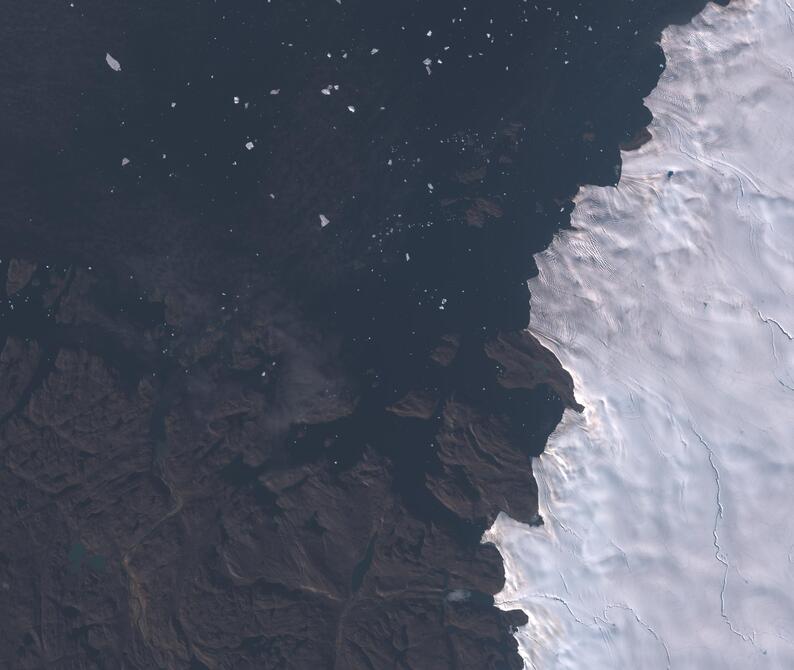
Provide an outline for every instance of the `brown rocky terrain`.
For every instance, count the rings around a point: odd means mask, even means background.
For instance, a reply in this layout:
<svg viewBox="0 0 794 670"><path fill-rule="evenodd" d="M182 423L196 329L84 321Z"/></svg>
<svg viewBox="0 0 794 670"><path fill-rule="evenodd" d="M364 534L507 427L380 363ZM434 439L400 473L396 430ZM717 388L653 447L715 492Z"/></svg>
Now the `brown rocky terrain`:
<svg viewBox="0 0 794 670"><path fill-rule="evenodd" d="M528 521L535 516L534 484L527 454L518 447L510 416L490 413L454 395L412 392L389 408L398 422L427 423L441 467L415 479L438 503L438 521L410 513L394 486L394 462L376 444L365 447L353 466L342 469L320 452L333 449L334 424L355 414L360 390L335 363L335 345L320 341L296 318L290 325L262 321L262 312L232 319L209 346L187 341L174 370L162 352L172 333L161 323L142 324L109 312L99 301L102 275L74 267L61 271L39 268L34 281L11 295L27 313L16 325L22 332L7 337L0 355L3 549L0 558L3 611L13 612L0 637L6 659L16 668L62 667L361 668L402 666L412 668L517 666L504 652L514 646L509 629L525 620L520 613L504 613L490 606L490 595L500 590L503 578L499 555L492 546L468 541L459 524L475 526L501 510ZM502 387L533 389L550 381L570 395L570 382L563 374L556 382L540 347L528 335L497 338L490 345L510 373L500 379ZM304 445L318 439L319 455ZM23 263L11 263L10 281ZM127 364L115 368L110 352Z"/></svg>
<svg viewBox="0 0 794 670"><path fill-rule="evenodd" d="M619 146L638 142L649 115L642 102L661 72L660 30L671 21L686 20L705 0L537 5L523 2L209 1L78 0L46 6L21 2L8 5L0 38L0 440L0 667L16 670L180 669L497 670L522 668L512 632L526 617L493 606L504 579L501 557L480 537L500 512L539 524L531 464L567 407L577 408L570 377L526 330L531 312L526 279L537 271L532 259L569 220L573 194L581 183L614 183L620 169Z"/></svg>

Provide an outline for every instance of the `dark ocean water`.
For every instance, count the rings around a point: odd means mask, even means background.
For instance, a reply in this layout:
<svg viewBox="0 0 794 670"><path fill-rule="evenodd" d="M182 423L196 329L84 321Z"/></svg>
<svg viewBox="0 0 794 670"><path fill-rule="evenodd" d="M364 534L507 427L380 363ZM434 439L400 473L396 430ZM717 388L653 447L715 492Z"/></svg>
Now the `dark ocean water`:
<svg viewBox="0 0 794 670"><path fill-rule="evenodd" d="M686 20L703 6L702 0L581 2L255 1L75 2L9 5L0 41L0 151L0 226L4 266L17 257L39 264L33 281L0 308L0 336L38 343L43 359L4 412L2 440L13 479L42 482L58 457L32 465L34 448L9 427L37 395L56 371L70 390L39 400L57 414L61 405L90 403L77 363L55 363L64 349L95 357L113 372L126 400L101 411L110 432L128 417L122 402L145 404L141 441L112 443L122 453L144 450L104 481L89 435L69 437L76 464L35 493L9 493L7 524L28 548L1 547L9 576L36 581L50 568L24 562L25 551L56 556L88 534L87 552L108 557L104 585L115 612L100 645L85 632L96 622L84 621L73 634L27 630L34 599L70 590L58 575L10 602L21 623L1 642L0 657L14 659L10 667L31 667L60 653L86 660L68 667L138 667L398 667L517 667L508 619L489 605L502 577L496 552L480 557L479 538L501 507L475 470L506 468L504 460L446 465L438 454L441 431L467 430L445 407L455 402L477 417L498 417L499 436L525 457L539 454L565 405L549 383L506 389L483 346L501 333L520 332L529 322L532 258L568 220L578 185L615 183L620 173L619 152L650 120L641 100L653 88L664 62L656 39L667 24ZM461 583L486 596L471 600L473 629L495 643L469 658L447 640L448 656L424 646L406 661L410 643L389 642L419 618L382 599L369 616L388 620L373 632L368 660L340 652L341 638L322 628L350 615L331 606L297 652L255 615L184 595L140 609L133 596L165 569L227 594L258 579L267 583L267 596L301 601L291 575L312 570L273 548L305 542L288 514L302 513L273 476L300 471L289 483L321 481L322 493L303 493L309 520L351 552L319 554L315 590L335 590L351 601L393 548L385 537L434 529L456 547L416 561L452 589L459 560L486 578ZM249 509L274 534L248 541L253 556L277 554L262 575L244 562L222 517L233 509ZM393 500L388 514L365 496L336 521L322 521L322 509L339 507L373 458L379 500ZM131 568L138 547L173 518L183 524L160 567ZM114 485L156 479L139 502L142 532L111 504ZM230 637L217 644L182 620L216 607ZM426 416L405 417L386 408L416 389L432 400ZM237 575L250 570L250 579L205 575L234 552ZM58 511L23 522L26 494ZM520 510L532 510L533 489L500 491ZM448 366L430 355L450 335L459 349ZM457 624L429 613L423 625L448 638ZM80 510L102 499L103 531ZM254 616L259 624L232 642L239 621ZM161 640L149 632L168 621L175 632ZM414 593L411 572L402 578L404 593ZM99 606L72 604L86 618ZM71 626L53 613L53 630ZM121 63L120 72L108 67L106 53ZM190 592L169 582L165 592Z"/></svg>

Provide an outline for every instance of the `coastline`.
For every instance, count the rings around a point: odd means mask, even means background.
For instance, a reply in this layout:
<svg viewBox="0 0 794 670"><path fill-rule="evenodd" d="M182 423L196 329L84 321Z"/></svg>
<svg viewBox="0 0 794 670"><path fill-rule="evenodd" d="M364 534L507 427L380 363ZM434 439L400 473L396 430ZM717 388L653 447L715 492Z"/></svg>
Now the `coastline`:
<svg viewBox="0 0 794 670"><path fill-rule="evenodd" d="M10 667L33 670L62 662L133 668L330 668L366 670L376 667L503 669L522 666L511 630L526 618L492 605L504 582L501 556L479 538L501 510L530 523L537 521L537 499L530 458L539 454L566 406L576 406L569 376L526 331L530 308L526 279L537 271L532 259L570 219L571 195L581 183L612 184L620 173L618 146L641 141L648 114L641 101L655 84L664 62L656 41L662 25L689 17L705 0L612 0L580 7L522 3L391 3L240 0L232 7L212 2L137 3L85 0L47 10L19 2L8 9L0 80L7 99L0 116L0 142L11 159L0 165L0 222L8 280L0 290L2 495L6 540L0 551L0 602L11 623L0 635L0 659Z"/></svg>
<svg viewBox="0 0 794 670"><path fill-rule="evenodd" d="M534 467L545 526L531 529L502 516L484 538L500 547L509 577L497 603L526 610L531 623L518 634L526 667L699 667L748 668L791 665L794 606L783 594L792 582L788 544L793 530L781 511L793 502L782 481L793 465L784 448L791 424L786 411L794 362L791 340L790 260L794 242L784 224L794 208L790 152L794 136L773 119L792 103L787 73L794 55L785 38L791 8L782 2L747 2L709 6L689 24L666 29L662 42L669 63L647 103L653 114L650 142L623 156L623 173L618 187L585 187L578 196L571 229L559 232L549 250L536 256L540 275L529 283L533 294L531 330L557 357L573 377L577 400L586 407L582 416L567 412Z"/></svg>

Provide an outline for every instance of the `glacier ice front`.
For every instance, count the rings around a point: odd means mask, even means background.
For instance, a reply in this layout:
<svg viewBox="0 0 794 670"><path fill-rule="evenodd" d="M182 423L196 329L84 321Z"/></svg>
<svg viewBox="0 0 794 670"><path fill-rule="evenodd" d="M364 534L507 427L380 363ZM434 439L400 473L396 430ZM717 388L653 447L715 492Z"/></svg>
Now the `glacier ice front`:
<svg viewBox="0 0 794 670"><path fill-rule="evenodd" d="M626 154L618 188L584 188L578 197L571 230L560 232L547 252L538 255L539 276L532 281L532 331L554 352L574 378L578 401L587 407L582 415L567 412L535 467L545 525L532 529L502 515L484 539L496 542L505 560L507 583L497 602L507 609L523 608L531 622L517 633L526 667L539 669L624 668L722 669L794 668L794 252L794 10L785 0L733 0L728 7L711 5L689 25L669 28L662 39L669 66L646 103L653 112L652 141Z"/></svg>

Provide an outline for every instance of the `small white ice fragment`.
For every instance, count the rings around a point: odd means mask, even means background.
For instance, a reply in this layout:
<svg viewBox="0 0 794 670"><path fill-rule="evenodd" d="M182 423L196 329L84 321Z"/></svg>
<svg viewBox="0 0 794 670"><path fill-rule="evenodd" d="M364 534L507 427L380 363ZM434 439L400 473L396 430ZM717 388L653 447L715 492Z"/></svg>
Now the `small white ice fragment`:
<svg viewBox="0 0 794 670"><path fill-rule="evenodd" d="M429 191L433 193L434 187L432 183L428 183L427 186Z"/></svg>
<svg viewBox="0 0 794 670"><path fill-rule="evenodd" d="M117 60L112 56L108 53L106 53L106 62L111 69L115 71L121 71L121 65L118 60Z"/></svg>
<svg viewBox="0 0 794 670"><path fill-rule="evenodd" d="M246 149L250 151L251 150L254 148L254 144L252 141L248 141L245 145Z"/></svg>
<svg viewBox="0 0 794 670"><path fill-rule="evenodd" d="M280 93L280 89L271 89L270 91L270 95L277 95Z"/></svg>
<svg viewBox="0 0 794 670"><path fill-rule="evenodd" d="M323 95L331 95L331 86L329 86L320 90Z"/></svg>
<svg viewBox="0 0 794 670"><path fill-rule="evenodd" d="M330 222L330 221L324 214L320 214L319 216L320 222L322 228L326 227Z"/></svg>
<svg viewBox="0 0 794 670"><path fill-rule="evenodd" d="M347 108L351 113L355 113L355 110L356 112L355 106L351 105L350 104Z"/></svg>
<svg viewBox="0 0 794 670"><path fill-rule="evenodd" d="M373 55L377 54L379 51L379 49L377 48L372 48L370 53Z"/></svg>
<svg viewBox="0 0 794 670"><path fill-rule="evenodd" d="M406 262L410 261L410 254L406 252L405 254L405 258Z"/></svg>
<svg viewBox="0 0 794 670"><path fill-rule="evenodd" d="M127 157L123 157L121 163L122 167L123 166L129 165L130 161Z"/></svg>
<svg viewBox="0 0 794 670"><path fill-rule="evenodd" d="M237 96L234 96L233 99L234 104L239 104L240 100L241 99Z"/></svg>
<svg viewBox="0 0 794 670"><path fill-rule="evenodd" d="M432 60L429 58L427 58L423 60L423 64L425 65L428 75L432 74L431 73L431 70L430 65L432 64Z"/></svg>

